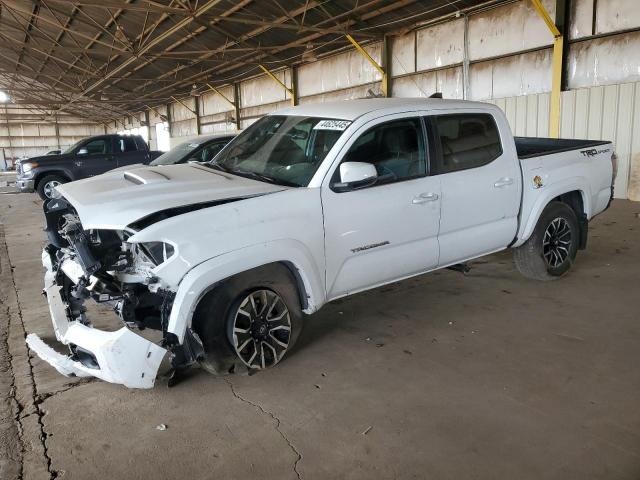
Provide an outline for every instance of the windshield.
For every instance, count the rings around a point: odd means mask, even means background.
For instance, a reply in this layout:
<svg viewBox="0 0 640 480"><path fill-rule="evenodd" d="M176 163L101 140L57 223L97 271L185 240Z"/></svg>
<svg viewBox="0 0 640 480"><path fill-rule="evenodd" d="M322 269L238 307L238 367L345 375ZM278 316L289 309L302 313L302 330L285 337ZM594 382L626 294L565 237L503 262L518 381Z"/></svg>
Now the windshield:
<svg viewBox="0 0 640 480"><path fill-rule="evenodd" d="M315 117L287 116L270 115L260 119L231 142L209 165L231 173L277 184L293 186L306 186L329 151L351 122L342 120L326 119Z"/></svg>
<svg viewBox="0 0 640 480"><path fill-rule="evenodd" d="M73 152L78 146L86 140L87 139L83 139L70 146L66 149L61 152L61 154L69 154Z"/></svg>
<svg viewBox="0 0 640 480"><path fill-rule="evenodd" d="M162 165L168 165L177 163L187 157L201 145L195 141L191 142L185 142L178 145L158 157L149 164L153 166Z"/></svg>

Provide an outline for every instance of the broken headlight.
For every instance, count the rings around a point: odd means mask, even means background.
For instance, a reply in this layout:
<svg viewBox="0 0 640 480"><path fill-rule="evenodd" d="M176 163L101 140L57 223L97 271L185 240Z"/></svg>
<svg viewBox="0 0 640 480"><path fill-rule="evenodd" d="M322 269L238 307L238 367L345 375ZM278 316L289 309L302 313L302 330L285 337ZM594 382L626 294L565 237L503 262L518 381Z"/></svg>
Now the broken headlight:
<svg viewBox="0 0 640 480"><path fill-rule="evenodd" d="M138 244L141 250L156 266L162 264L172 256L175 252L174 248L171 244L163 242L147 242L145 243L140 243Z"/></svg>

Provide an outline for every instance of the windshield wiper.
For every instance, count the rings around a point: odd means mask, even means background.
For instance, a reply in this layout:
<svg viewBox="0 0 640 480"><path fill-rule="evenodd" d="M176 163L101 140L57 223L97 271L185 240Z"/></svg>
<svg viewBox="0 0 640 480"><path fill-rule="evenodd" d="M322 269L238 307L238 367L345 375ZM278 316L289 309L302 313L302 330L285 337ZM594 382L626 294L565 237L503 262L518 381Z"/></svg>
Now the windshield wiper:
<svg viewBox="0 0 640 480"><path fill-rule="evenodd" d="M231 173L235 173L241 176L244 176L264 181L269 183L278 184L277 180L271 177L256 172L244 170L235 170Z"/></svg>
<svg viewBox="0 0 640 480"><path fill-rule="evenodd" d="M210 168L222 171L226 173L232 173L232 171L226 167L221 164L212 162L206 162L202 164L202 165Z"/></svg>
<svg viewBox="0 0 640 480"><path fill-rule="evenodd" d="M219 163L211 162L202 164L210 168L222 171L229 174L236 175L247 178L250 178L261 181L282 186L299 187L300 185L271 177L263 174L252 171L239 169L231 169Z"/></svg>

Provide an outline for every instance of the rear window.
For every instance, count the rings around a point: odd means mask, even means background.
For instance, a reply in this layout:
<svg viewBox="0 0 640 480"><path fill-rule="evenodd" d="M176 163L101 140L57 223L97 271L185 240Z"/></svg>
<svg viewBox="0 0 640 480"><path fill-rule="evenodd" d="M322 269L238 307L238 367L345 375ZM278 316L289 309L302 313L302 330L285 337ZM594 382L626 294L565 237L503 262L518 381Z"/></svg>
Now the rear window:
<svg viewBox="0 0 640 480"><path fill-rule="evenodd" d="M137 151L138 149L134 137L128 136L119 137L116 141L116 152L124 152Z"/></svg>
<svg viewBox="0 0 640 480"><path fill-rule="evenodd" d="M489 114L464 113L466 114L454 114L440 115L432 117L432 124L435 128L436 143L439 148L440 152L435 163L432 167L432 174L447 173L480 167L490 163L502 154L502 147L499 133L493 116Z"/></svg>

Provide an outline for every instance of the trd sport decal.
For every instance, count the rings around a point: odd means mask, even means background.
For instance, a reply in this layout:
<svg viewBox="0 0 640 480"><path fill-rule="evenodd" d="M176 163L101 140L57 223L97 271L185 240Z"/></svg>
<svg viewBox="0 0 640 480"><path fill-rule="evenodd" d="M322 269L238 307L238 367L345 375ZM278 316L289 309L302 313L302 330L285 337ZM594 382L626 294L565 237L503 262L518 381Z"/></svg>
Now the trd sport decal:
<svg viewBox="0 0 640 480"><path fill-rule="evenodd" d="M599 150L595 148L590 148L592 149L588 149L580 151L581 154L586 157L592 157L597 155L597 154L609 152L611 150L608 148Z"/></svg>
<svg viewBox="0 0 640 480"><path fill-rule="evenodd" d="M355 248L350 250L354 253L371 249L390 244L390 242L388 241L383 241L383 242L367 245L360 247Z"/></svg>

